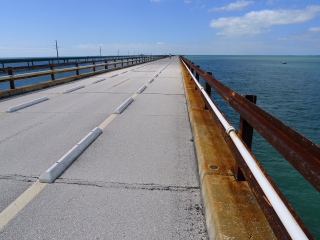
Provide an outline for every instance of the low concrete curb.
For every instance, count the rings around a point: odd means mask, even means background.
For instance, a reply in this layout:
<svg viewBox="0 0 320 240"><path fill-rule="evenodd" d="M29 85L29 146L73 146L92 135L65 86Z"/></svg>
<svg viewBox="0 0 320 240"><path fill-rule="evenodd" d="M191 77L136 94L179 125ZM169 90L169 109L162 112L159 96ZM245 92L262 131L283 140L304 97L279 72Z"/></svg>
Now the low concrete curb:
<svg viewBox="0 0 320 240"><path fill-rule="evenodd" d="M43 183L50 183L54 182L56 178L57 178L73 163L75 159L81 155L84 151L102 132L101 128L96 127L70 150L61 158L47 170L39 177L39 181Z"/></svg>
<svg viewBox="0 0 320 240"><path fill-rule="evenodd" d="M131 97L127 99L123 104L118 107L114 113L116 114L120 114L134 101L132 97Z"/></svg>
<svg viewBox="0 0 320 240"><path fill-rule="evenodd" d="M86 87L84 85L79 85L81 86L74 87L66 90L62 93L69 93L77 90Z"/></svg>
<svg viewBox="0 0 320 240"><path fill-rule="evenodd" d="M148 86L144 85L140 88L139 89L136 93L139 94L141 94L147 87Z"/></svg>
<svg viewBox="0 0 320 240"><path fill-rule="evenodd" d="M9 108L6 112L12 112L17 111L24 108L40 103L44 101L49 100L49 98L45 97L41 97L43 98L40 98L24 103L14 106Z"/></svg>
<svg viewBox="0 0 320 240"><path fill-rule="evenodd" d="M103 81L107 79L103 78L101 79L99 79L92 82L92 84L95 84Z"/></svg>

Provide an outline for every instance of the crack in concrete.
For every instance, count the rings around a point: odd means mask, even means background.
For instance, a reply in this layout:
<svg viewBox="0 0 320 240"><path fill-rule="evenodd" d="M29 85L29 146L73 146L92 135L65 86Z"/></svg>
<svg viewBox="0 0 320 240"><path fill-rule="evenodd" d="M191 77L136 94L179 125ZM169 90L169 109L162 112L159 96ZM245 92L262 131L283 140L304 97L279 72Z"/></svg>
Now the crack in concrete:
<svg viewBox="0 0 320 240"><path fill-rule="evenodd" d="M193 192L197 191L196 192L200 191L200 187L198 186L189 186L167 185L163 185L151 183L146 184L140 183L132 183L112 182L94 181L90 181L78 179L72 179L60 178L55 181L55 183L62 184L71 184L83 186L92 186L106 188L118 188L123 189L138 190L159 191L171 191L182 192L186 191Z"/></svg>
<svg viewBox="0 0 320 240"><path fill-rule="evenodd" d="M38 176L29 176L17 174L7 174L3 175L0 175L0 180L11 180L25 182L36 182L38 180Z"/></svg>

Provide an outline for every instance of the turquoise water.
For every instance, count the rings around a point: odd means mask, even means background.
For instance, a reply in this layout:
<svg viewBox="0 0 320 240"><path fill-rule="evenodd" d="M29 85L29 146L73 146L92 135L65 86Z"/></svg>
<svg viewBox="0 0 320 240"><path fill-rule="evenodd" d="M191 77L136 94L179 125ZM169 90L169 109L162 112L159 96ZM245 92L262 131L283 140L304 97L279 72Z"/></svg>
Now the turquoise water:
<svg viewBox="0 0 320 240"><path fill-rule="evenodd" d="M262 108L319 145L320 139L320 56L191 56L184 56L204 70L213 73L213 76L240 94L252 94L257 95L257 104ZM320 240L320 194L284 159L267 143L263 139L259 134L254 133L252 151L261 163L271 177L316 238ZM226 104L223 100L221 101L216 93L212 93L212 97L234 127L238 128L239 122L239 117L235 111ZM288 64L281 64L285 61Z"/></svg>

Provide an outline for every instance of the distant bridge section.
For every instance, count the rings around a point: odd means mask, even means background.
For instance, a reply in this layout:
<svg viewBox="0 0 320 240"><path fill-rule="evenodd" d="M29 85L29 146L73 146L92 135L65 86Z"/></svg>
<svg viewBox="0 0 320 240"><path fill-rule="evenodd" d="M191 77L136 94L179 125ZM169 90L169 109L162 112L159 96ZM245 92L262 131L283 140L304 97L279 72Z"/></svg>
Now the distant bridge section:
<svg viewBox="0 0 320 240"><path fill-rule="evenodd" d="M0 98L23 93L48 87L82 78L104 73L118 69L161 59L168 57L165 55L139 55L135 56L119 56L97 57L67 57L56 59L58 58L30 58L8 59L0 59L2 66L0 69Z"/></svg>

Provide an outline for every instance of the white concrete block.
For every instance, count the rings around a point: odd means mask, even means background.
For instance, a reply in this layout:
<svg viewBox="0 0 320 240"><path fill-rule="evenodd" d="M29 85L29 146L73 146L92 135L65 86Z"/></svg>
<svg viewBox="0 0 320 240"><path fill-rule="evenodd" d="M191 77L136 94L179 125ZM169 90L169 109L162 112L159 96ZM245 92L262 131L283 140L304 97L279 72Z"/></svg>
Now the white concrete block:
<svg viewBox="0 0 320 240"><path fill-rule="evenodd" d="M92 82L92 84L98 83L107 79L103 78L101 79L99 79Z"/></svg>
<svg viewBox="0 0 320 240"><path fill-rule="evenodd" d="M141 94L147 87L148 86L144 85L140 88L139 89L136 93Z"/></svg>
<svg viewBox="0 0 320 240"><path fill-rule="evenodd" d="M132 97L131 97L127 99L123 104L118 107L114 113L116 114L120 114L134 101Z"/></svg>
<svg viewBox="0 0 320 240"><path fill-rule="evenodd" d="M83 85L81 85L79 86L65 90L63 93L70 93L70 92L86 87Z"/></svg>
<svg viewBox="0 0 320 240"><path fill-rule="evenodd" d="M28 107L39 103L50 99L46 97L41 97L43 98L40 98L24 103L8 108L9 109L5 112L12 112Z"/></svg>
<svg viewBox="0 0 320 240"><path fill-rule="evenodd" d="M57 178L73 163L75 159L79 157L85 150L102 132L101 128L96 127L86 136L71 149L62 157L54 164L39 177L39 181L43 183L50 183L54 182L56 178Z"/></svg>

